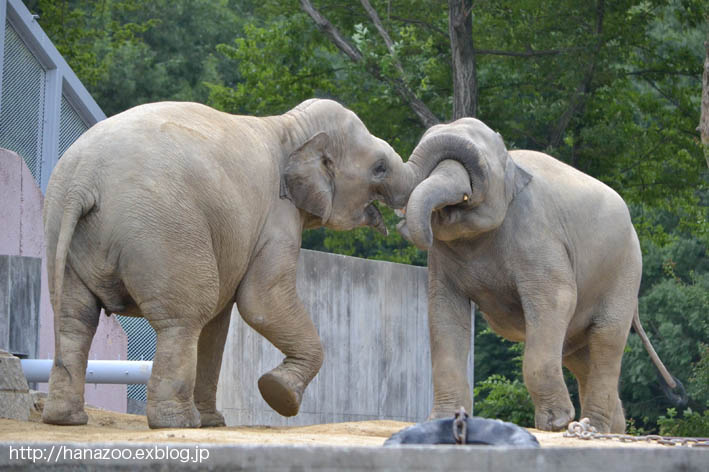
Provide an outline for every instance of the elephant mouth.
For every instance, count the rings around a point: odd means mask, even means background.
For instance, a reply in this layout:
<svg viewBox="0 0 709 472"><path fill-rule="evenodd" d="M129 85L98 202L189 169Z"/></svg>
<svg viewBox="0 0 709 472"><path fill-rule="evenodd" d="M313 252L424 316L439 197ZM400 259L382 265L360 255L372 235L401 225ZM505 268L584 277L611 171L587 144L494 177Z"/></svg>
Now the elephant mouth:
<svg viewBox="0 0 709 472"><path fill-rule="evenodd" d="M374 203L370 202L365 207L363 211L364 214L365 224L373 228L385 236L388 235L388 230L383 218L379 210Z"/></svg>

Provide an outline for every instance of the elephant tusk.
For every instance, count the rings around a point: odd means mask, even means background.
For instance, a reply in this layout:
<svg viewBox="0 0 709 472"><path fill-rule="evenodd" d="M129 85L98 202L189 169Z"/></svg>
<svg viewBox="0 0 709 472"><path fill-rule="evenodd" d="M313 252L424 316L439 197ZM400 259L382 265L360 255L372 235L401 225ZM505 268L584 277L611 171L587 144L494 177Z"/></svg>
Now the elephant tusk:
<svg viewBox="0 0 709 472"><path fill-rule="evenodd" d="M463 199L463 201L468 201L469 197L467 194L464 194Z"/></svg>

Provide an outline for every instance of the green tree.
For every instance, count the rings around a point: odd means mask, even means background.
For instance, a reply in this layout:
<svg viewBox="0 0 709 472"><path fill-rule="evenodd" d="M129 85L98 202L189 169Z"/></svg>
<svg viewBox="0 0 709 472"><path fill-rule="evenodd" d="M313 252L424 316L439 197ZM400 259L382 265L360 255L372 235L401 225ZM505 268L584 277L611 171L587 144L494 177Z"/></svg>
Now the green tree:
<svg viewBox="0 0 709 472"><path fill-rule="evenodd" d="M135 0L108 0L100 2L93 2L85 0L66 0L62 1L42 0L28 0L24 2L29 10L39 16L38 21L59 51L77 75L88 88L92 89L107 79L111 64L111 58L107 56L107 51L124 47L131 48L138 48L143 44L140 36L157 23L152 19L121 21L122 17L135 17L142 6L142 2Z"/></svg>

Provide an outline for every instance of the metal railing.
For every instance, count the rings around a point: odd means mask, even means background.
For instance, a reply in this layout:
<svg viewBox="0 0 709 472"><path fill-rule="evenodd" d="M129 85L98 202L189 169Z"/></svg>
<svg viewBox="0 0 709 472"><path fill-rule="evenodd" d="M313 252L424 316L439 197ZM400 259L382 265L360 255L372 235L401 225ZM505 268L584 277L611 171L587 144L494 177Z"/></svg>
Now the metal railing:
<svg viewBox="0 0 709 472"><path fill-rule="evenodd" d="M130 361L108 360L89 360L86 372L86 383L93 383L116 384L147 384L149 380L152 370L152 361ZM48 382L53 362L51 359L21 359L22 370L28 382Z"/></svg>

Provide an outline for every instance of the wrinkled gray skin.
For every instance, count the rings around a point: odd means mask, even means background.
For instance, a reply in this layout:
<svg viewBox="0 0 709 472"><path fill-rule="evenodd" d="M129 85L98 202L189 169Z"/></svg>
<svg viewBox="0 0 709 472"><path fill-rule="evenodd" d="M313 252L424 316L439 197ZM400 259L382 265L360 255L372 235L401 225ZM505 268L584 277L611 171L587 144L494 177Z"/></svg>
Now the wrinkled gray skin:
<svg viewBox="0 0 709 472"><path fill-rule="evenodd" d="M296 266L303 228L322 226L342 231L367 224L386 232L381 216L371 202L376 198L394 207L403 207L411 179L401 160L387 143L371 135L355 114L333 101L312 99L283 115L263 118L229 115L195 103L159 103L139 106L101 122L89 130L63 156L50 178L44 209L49 278L55 317L56 355L42 421L55 424L84 424L88 419L83 407L84 379L88 352L101 312L146 317L157 332L157 350L148 389L147 416L150 427L191 427L224 425L224 419L215 406L216 389L232 305L235 301L244 320L285 354L283 363L261 377L258 386L266 402L285 417L297 414L304 389L322 366L323 351L314 325L296 293Z"/></svg>
<svg viewBox="0 0 709 472"><path fill-rule="evenodd" d="M587 417L600 432L623 432L626 425L617 389L624 347L632 322L669 385L675 384L647 341L637 316L637 298L641 275L641 251L627 208L620 196L606 185L545 154L532 151L507 151L501 136L476 119L465 118L447 125L437 125L427 131L408 162L441 162L411 193L399 231L420 248L429 250L429 321L434 387L433 418L450 416L460 405L471 411L472 404L466 369L471 333L470 300L476 303L494 331L511 341L525 341L523 368L524 381L534 403L536 427L543 430L560 430L573 420L575 412L562 376L562 363L578 380L582 417Z"/></svg>

